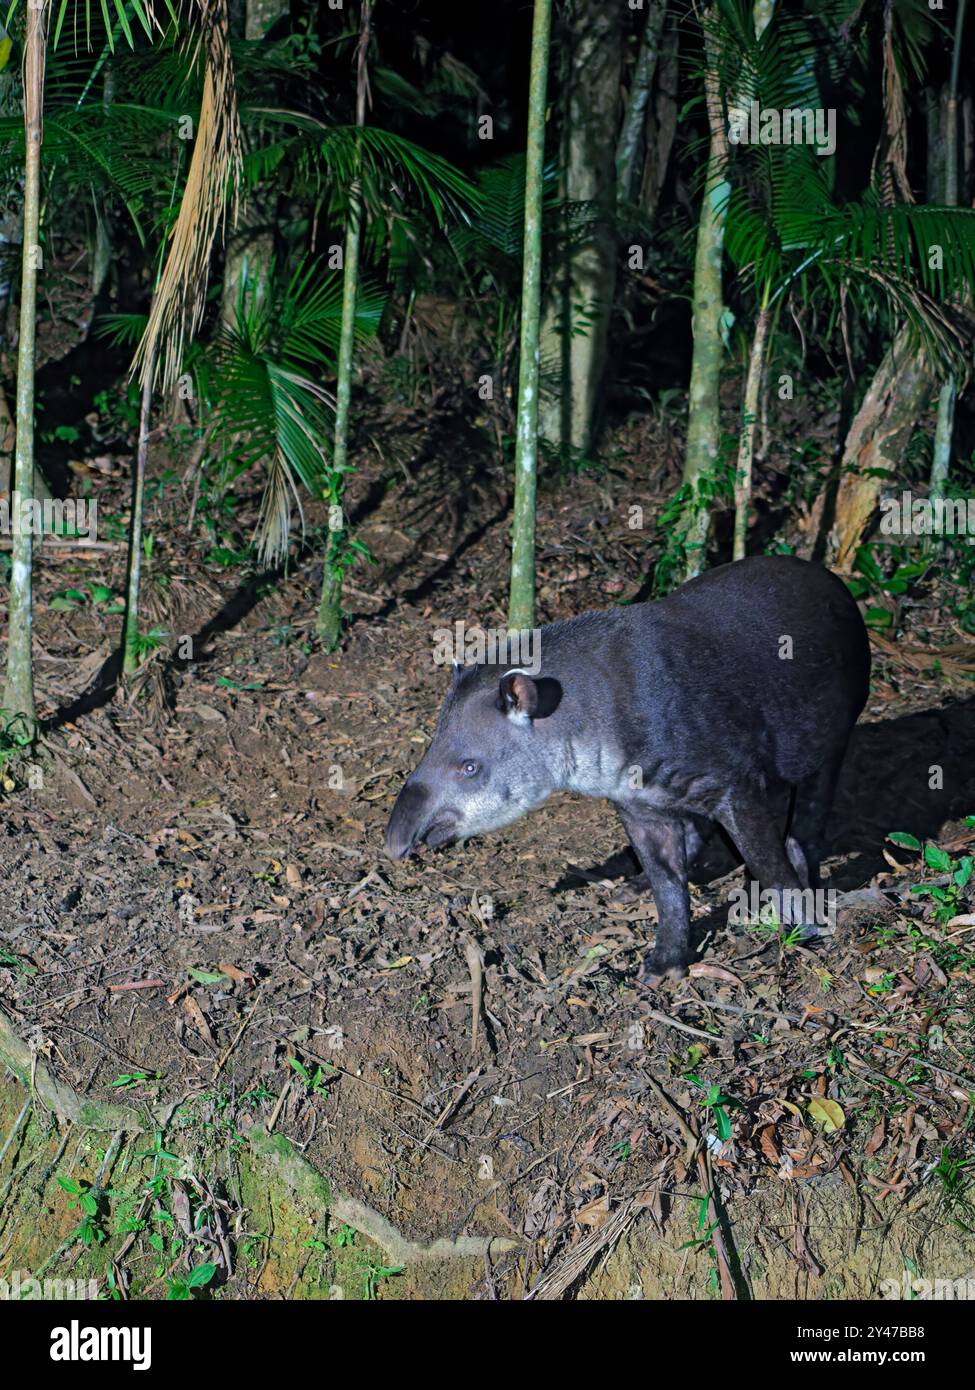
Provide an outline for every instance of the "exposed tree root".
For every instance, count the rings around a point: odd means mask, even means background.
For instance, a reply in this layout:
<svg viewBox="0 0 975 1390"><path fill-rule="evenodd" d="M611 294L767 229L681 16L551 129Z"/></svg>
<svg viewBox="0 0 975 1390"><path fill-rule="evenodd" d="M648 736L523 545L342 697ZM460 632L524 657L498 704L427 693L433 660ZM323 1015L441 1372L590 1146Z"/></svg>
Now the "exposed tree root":
<svg viewBox="0 0 975 1390"><path fill-rule="evenodd" d="M521 1249L518 1242L508 1238L466 1237L438 1239L429 1245L418 1244L401 1235L383 1216L349 1194L331 1191L325 1178L297 1152L285 1137L270 1134L258 1125L248 1134L252 1153L265 1163L273 1163L285 1185L312 1205L327 1209L332 1220L348 1225L377 1244L394 1264L434 1263L456 1259L475 1259ZM34 1100L64 1121L92 1129L115 1131L115 1147L123 1135L165 1128L174 1108L173 1104L146 1110L88 1100L54 1077L44 1061L16 1034L9 1018L0 1009L0 1065L6 1066L31 1093Z"/></svg>

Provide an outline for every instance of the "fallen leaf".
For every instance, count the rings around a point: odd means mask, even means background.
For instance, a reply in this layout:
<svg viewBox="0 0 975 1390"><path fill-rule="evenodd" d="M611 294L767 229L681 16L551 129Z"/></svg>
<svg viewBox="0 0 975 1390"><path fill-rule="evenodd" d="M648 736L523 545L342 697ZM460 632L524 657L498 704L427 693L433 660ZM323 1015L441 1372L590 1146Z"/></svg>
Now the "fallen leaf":
<svg viewBox="0 0 975 1390"><path fill-rule="evenodd" d="M844 1126L846 1117L842 1108L836 1101L818 1098L811 1101L808 1106L808 1111L811 1117L821 1125L826 1133L831 1133L840 1129Z"/></svg>
<svg viewBox="0 0 975 1390"><path fill-rule="evenodd" d="M884 1142L886 1134L886 1121L882 1118L877 1124L865 1148L865 1152L867 1156L873 1156L882 1146Z"/></svg>
<svg viewBox="0 0 975 1390"><path fill-rule="evenodd" d="M207 1043L212 1046L214 1041L211 1031L199 1006L190 994L183 998L183 1008L188 1017L196 1030Z"/></svg>

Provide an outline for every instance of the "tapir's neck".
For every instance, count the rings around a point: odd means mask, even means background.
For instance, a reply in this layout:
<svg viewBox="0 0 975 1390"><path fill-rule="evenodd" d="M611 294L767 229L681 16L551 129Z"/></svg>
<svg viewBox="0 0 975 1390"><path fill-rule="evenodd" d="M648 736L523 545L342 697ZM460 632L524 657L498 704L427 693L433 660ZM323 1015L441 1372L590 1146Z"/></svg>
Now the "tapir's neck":
<svg viewBox="0 0 975 1390"><path fill-rule="evenodd" d="M594 797L616 799L621 789L625 775L624 760L606 724L600 725L594 721L580 724L570 719L559 720L560 710L553 718L553 726L557 720L561 726L547 731L550 743L546 750L556 784L554 789L571 791Z"/></svg>

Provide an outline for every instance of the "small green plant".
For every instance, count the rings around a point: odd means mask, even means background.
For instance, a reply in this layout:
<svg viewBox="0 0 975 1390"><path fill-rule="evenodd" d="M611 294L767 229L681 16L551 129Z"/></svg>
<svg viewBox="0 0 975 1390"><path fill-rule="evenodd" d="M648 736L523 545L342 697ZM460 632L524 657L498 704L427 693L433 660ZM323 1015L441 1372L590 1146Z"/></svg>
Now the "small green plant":
<svg viewBox="0 0 975 1390"><path fill-rule="evenodd" d="M170 635L169 630L159 626L155 626L147 632L138 632L134 635L133 644L139 664L141 664L157 651L163 647Z"/></svg>
<svg viewBox="0 0 975 1390"><path fill-rule="evenodd" d="M923 847L923 858L925 866L947 877L947 882L914 884L911 890L917 896L929 897L934 905L932 916L942 925L958 914L965 892L972 880L975 862L970 854L956 858L932 842ZM904 832L894 832L887 837L898 846L920 852L923 845L915 837Z"/></svg>
<svg viewBox="0 0 975 1390"><path fill-rule="evenodd" d="M68 1211L80 1211L81 1221L72 1234L72 1239L78 1241L88 1249L105 1242L106 1234L102 1225L102 1213L98 1195L91 1184L79 1182L57 1175L58 1185L69 1195Z"/></svg>
<svg viewBox="0 0 975 1390"><path fill-rule="evenodd" d="M970 1171L975 1165L975 1159L955 1157L946 1144L942 1149L939 1161L932 1173L940 1181L945 1205L956 1225L969 1234L974 1234L975 1208L970 1196L971 1182Z"/></svg>
<svg viewBox="0 0 975 1390"><path fill-rule="evenodd" d="M326 1074L321 1066L317 1066L313 1075L297 1058L289 1057L290 1066L298 1073L304 1083L308 1093L328 1098L327 1079Z"/></svg>
<svg viewBox="0 0 975 1390"><path fill-rule="evenodd" d="M343 1223L336 1231L332 1237L332 1243L335 1249L349 1248L354 1247L356 1240L356 1233L353 1227Z"/></svg>
<svg viewBox="0 0 975 1390"><path fill-rule="evenodd" d="M694 1199L697 1208L696 1223L696 1233L694 1237L678 1246L678 1250L689 1250L702 1249L707 1252L710 1263L708 1278L708 1286L712 1293L716 1294L720 1287L717 1252L713 1236L718 1227L718 1221L708 1223L708 1217L712 1194L711 1190L702 1197Z"/></svg>
<svg viewBox="0 0 975 1390"><path fill-rule="evenodd" d="M789 949L800 945L805 938L805 931L801 925L786 926L780 922L774 907L770 904L765 904L761 909L757 918L747 924L746 930L758 935L764 935L776 939L782 949Z"/></svg>
<svg viewBox="0 0 975 1390"><path fill-rule="evenodd" d="M375 1300L379 1282L397 1276L403 1272L403 1266L384 1266L377 1262L371 1260L366 1262L364 1270L365 1292L366 1300L371 1301Z"/></svg>
<svg viewBox="0 0 975 1390"><path fill-rule="evenodd" d="M700 1103L707 1110L711 1110L719 1139L726 1143L732 1136L732 1130L727 1108L737 1106L738 1102L724 1094L719 1085L705 1083L694 1072L686 1072L686 1079L704 1091L705 1095Z"/></svg>
<svg viewBox="0 0 975 1390"><path fill-rule="evenodd" d="M737 437L727 432L722 434L713 470L700 476L694 485L682 483L659 513L657 524L663 543L663 548L655 567L653 579L653 595L662 598L687 577L690 546L689 540L697 517L703 512L713 512L719 502L727 502L733 497L734 461L737 449Z"/></svg>
<svg viewBox="0 0 975 1390"><path fill-rule="evenodd" d="M28 977L37 973L37 967L4 949L0 949L0 966L8 967Z"/></svg>
<svg viewBox="0 0 975 1390"><path fill-rule="evenodd" d="M205 1288L213 1279L217 1267L212 1263L207 1263L194 1267L185 1279L171 1279L167 1281L167 1301L186 1301L191 1299L195 1291Z"/></svg>
<svg viewBox="0 0 975 1390"><path fill-rule="evenodd" d="M891 575L885 575L872 546L864 545L857 550L854 566L854 576L845 580L854 598L868 602L872 599L887 596L896 598L906 593L910 586L927 572L930 561L912 562L907 558L908 553L904 547L884 547L893 554L895 567ZM892 626L894 619L894 611L877 603L868 607L864 614L864 621L868 626L880 629Z"/></svg>
<svg viewBox="0 0 975 1390"><path fill-rule="evenodd" d="M14 791L17 782L9 775L8 764L24 754L33 747L37 736L37 731L35 723L25 715L11 710L0 709L0 785L7 791Z"/></svg>

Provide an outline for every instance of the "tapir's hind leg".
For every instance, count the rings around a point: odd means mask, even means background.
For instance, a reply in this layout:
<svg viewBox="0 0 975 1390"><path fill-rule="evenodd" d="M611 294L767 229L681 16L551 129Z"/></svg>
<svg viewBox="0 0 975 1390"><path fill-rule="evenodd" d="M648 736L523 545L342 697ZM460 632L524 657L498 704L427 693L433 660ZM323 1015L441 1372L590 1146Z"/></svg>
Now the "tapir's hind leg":
<svg viewBox="0 0 975 1390"><path fill-rule="evenodd" d="M806 873L803 861L788 850L783 838L778 817L771 813L769 802L764 793L742 790L729 797L716 816L727 831L745 862L748 872L763 888L778 894L778 916L780 922L792 925L812 925L805 922L807 904L804 895Z"/></svg>
<svg viewBox="0 0 975 1390"><path fill-rule="evenodd" d="M826 842L825 832L846 750L845 742L817 771L799 783L796 792L795 806L786 846L789 858L804 886L815 889L821 886L820 868Z"/></svg>

